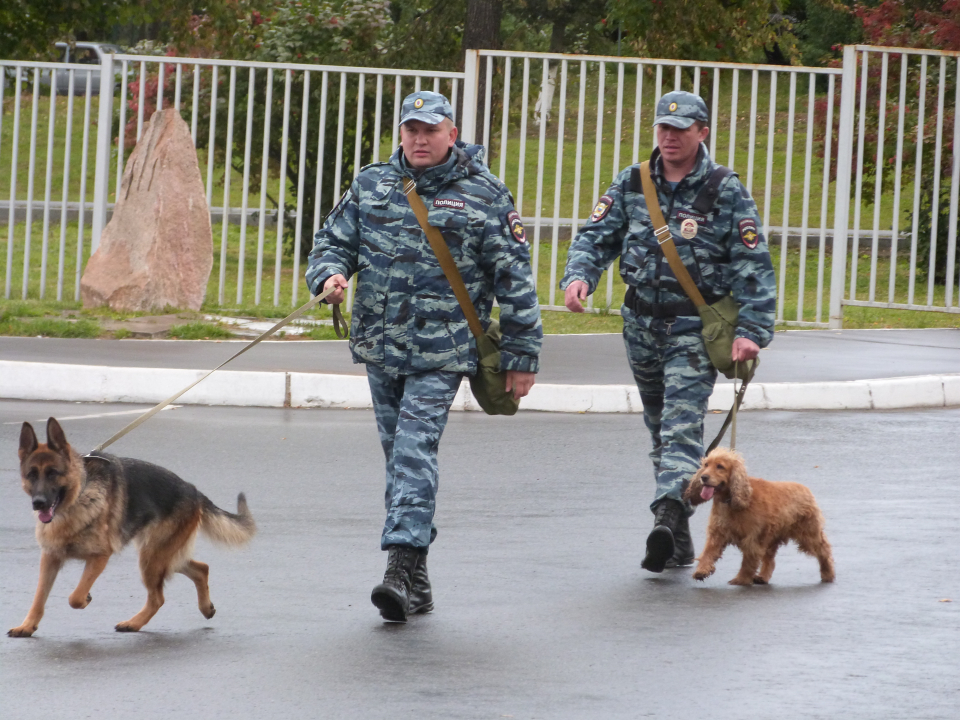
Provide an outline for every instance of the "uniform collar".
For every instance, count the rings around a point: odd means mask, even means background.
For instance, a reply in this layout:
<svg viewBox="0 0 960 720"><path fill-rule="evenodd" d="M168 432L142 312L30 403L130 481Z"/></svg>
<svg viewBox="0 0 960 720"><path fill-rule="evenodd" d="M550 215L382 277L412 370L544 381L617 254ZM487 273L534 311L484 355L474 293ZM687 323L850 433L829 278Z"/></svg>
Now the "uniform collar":
<svg viewBox="0 0 960 720"><path fill-rule="evenodd" d="M714 164L704 143L700 143L694 168L679 182L695 185L706 179L713 170ZM670 187L663 174L663 164L660 149L655 148L651 155L650 161L651 173L656 182L663 187Z"/></svg>
<svg viewBox="0 0 960 720"><path fill-rule="evenodd" d="M432 194L438 192L445 186L463 178L478 174L485 170L482 146L468 145L458 140L445 161L439 165L418 172L407 164L400 146L391 157L390 162L399 174L416 180L418 192Z"/></svg>

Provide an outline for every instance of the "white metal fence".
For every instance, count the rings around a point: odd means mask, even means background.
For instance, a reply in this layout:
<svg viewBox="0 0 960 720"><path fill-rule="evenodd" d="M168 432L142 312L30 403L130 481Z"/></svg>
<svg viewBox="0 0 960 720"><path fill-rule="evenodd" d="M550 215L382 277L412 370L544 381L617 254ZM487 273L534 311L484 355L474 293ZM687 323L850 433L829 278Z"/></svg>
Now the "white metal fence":
<svg viewBox="0 0 960 720"><path fill-rule="evenodd" d="M657 100L663 92L684 89L704 96L712 113L711 132L708 141L711 156L737 171L757 200L768 242L780 245L778 320L791 324L823 324L824 264L827 248L829 204L828 189L834 137L825 128L832 127L836 93L835 79L841 70L662 60L480 51L480 71L485 80L482 123L476 137L491 149L491 166L514 191L519 211L533 220L533 264L537 271L544 262L549 269L546 307L557 307L557 280L562 271L566 248L560 237L569 237L589 215L594 203L624 166L644 160L656 143L652 125ZM618 308L624 291L615 272L607 272L602 304L609 308ZM818 270L814 289L807 289L808 240L817 240L816 255L809 264ZM814 133L819 121L824 128L824 159L814 153ZM795 255L798 268L788 267L789 248ZM529 113L533 92L538 94L535 113ZM537 124L534 137L529 137L528 122ZM804 306L806 295L814 299L813 309ZM819 180L823 191L810 196ZM549 246L549 257L543 257L542 246Z"/></svg>
<svg viewBox="0 0 960 720"><path fill-rule="evenodd" d="M859 46L847 49L845 69L852 77L859 71L854 198L853 202L852 247L848 277L849 287L843 304L875 307L960 312L955 294L957 279L958 192L960 188L960 53ZM881 233L889 228L889 242L881 243Z"/></svg>
<svg viewBox="0 0 960 720"><path fill-rule="evenodd" d="M677 88L704 95L713 116L708 146L713 157L737 171L756 200L777 265L779 322L797 325L840 327L843 304L959 312L956 271L959 124L956 55L858 46L845 48L843 69L832 69L468 50L465 73L436 72L114 55L100 65L100 77L116 77L114 92L99 93L96 117L92 113L91 73L56 64L0 62L0 169L0 198L0 218L8 221L4 296L47 297L56 257L56 299L78 298L81 270L105 226L126 160L153 111L176 106L189 125L199 156L214 228L216 278L207 297L223 305L297 304L301 284L300 251L360 166L386 157L396 146L401 97L422 87L446 92L461 110L461 136L487 146L489 167L508 184L528 225L541 303L558 310L557 287L571 237L620 168L645 158L655 143L651 125L658 95ZM616 273L609 271L593 305L616 312L624 290ZM52 91L63 72L74 89L63 97ZM38 253L34 229L42 215L42 240ZM42 197L37 188L41 166L45 171ZM916 301L917 288L926 289L925 302ZM899 102L890 109L890 92L898 93ZM46 144L36 138L45 128Z"/></svg>

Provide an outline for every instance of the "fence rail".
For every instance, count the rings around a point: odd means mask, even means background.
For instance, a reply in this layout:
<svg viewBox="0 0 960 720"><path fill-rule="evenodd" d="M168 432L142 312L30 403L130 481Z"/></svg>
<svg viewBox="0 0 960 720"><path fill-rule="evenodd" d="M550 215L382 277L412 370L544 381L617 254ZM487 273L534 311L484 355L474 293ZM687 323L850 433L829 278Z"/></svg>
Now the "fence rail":
<svg viewBox="0 0 960 720"><path fill-rule="evenodd" d="M215 235L215 278L208 297L221 305L298 304L301 250L362 165L384 159L397 147L400 103L404 94L424 87L447 93L460 116L461 137L485 145L490 166L513 190L517 208L531 229L532 260L542 306L558 310L557 286L571 238L619 170L644 158L655 143L652 124L656 100L665 91L684 88L704 96L712 116L708 147L713 157L737 171L756 200L776 262L779 322L792 325L840 327L844 305L958 312L957 211L960 182L960 59L955 54L849 45L841 68L815 68L497 51L468 51L464 73L121 55L107 56L99 67L0 61L0 198L0 222L6 220L5 297L45 297L55 274L57 299L78 298L81 272L109 217L127 159L155 110L173 106L184 116L196 146ZM625 288L610 267L590 307L616 311ZM42 224L39 249L34 225Z"/></svg>

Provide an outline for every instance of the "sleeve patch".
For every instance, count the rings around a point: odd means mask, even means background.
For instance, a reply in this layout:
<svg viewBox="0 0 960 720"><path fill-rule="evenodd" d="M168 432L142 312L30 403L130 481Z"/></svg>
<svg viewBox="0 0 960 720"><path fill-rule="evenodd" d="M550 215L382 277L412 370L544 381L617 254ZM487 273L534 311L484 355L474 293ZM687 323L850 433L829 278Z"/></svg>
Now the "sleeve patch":
<svg viewBox="0 0 960 720"><path fill-rule="evenodd" d="M751 217L740 221L739 226L740 237L745 246L750 249L754 249L758 246L760 238L755 222Z"/></svg>
<svg viewBox="0 0 960 720"><path fill-rule="evenodd" d="M519 214L516 210L513 210L508 213L506 219L511 233L516 240L521 243L525 243L526 241L525 230Z"/></svg>
<svg viewBox="0 0 960 720"><path fill-rule="evenodd" d="M591 215L591 220L595 223L601 221L608 213L613 203L613 198L608 195L603 195L599 200Z"/></svg>

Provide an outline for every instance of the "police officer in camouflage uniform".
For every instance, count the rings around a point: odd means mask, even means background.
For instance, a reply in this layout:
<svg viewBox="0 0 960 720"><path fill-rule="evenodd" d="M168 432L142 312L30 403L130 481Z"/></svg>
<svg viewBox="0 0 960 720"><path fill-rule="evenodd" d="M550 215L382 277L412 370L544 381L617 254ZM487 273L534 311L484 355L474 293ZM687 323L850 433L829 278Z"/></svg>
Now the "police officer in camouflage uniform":
<svg viewBox="0 0 960 720"><path fill-rule="evenodd" d="M506 386L518 399L528 393L538 369L542 330L525 233L507 187L483 165L483 147L458 142L452 107L442 94L423 91L406 96L401 109L401 146L388 161L364 167L316 235L305 278L312 294L334 286L329 302L341 303L348 278L356 274L357 284L352 310L350 346L354 362L365 363L386 464L386 517L380 547L389 553L384 581L374 588L371 598L386 621L405 621L408 615L434 609L426 565L428 548L438 532L433 522L438 481L437 448L462 376L477 371L477 349L463 312L403 192L404 181L411 178L428 209L429 223L441 230L484 326L488 326L494 298L500 307L501 368L506 371Z"/></svg>
<svg viewBox="0 0 960 720"><path fill-rule="evenodd" d="M602 271L620 256L620 273L628 287L622 311L626 350L644 408L644 421L651 434L656 491L652 505L654 528L648 537L642 567L652 572L693 564L695 553L687 522L693 508L682 500L682 491L698 467L703 445L703 420L718 371L711 364L701 336L702 324L695 307L680 286L658 244L640 183L639 164L622 170L572 244L561 284L568 310L583 312L582 301L595 290ZM680 91L666 93L658 102L654 123L658 144L649 161L660 204L682 261L709 304L730 293L741 306L732 358L742 362L753 358L771 341L775 319L775 281L770 257L754 201L734 173L713 163L704 144L709 134L707 107L701 98L691 93Z"/></svg>

